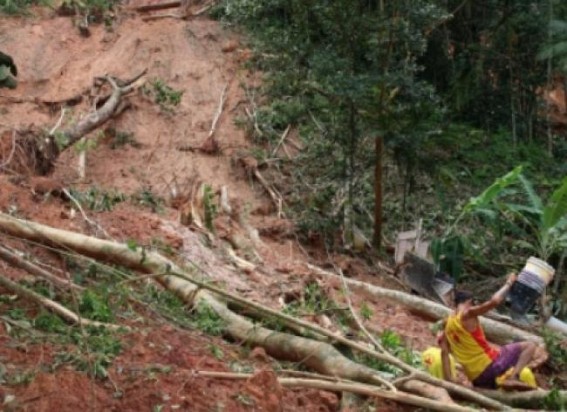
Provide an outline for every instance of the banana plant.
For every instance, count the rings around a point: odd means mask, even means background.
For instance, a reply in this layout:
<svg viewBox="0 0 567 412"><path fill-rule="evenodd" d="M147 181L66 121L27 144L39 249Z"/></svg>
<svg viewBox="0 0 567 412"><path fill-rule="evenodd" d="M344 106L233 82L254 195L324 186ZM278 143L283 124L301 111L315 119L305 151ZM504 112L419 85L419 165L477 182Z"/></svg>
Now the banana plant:
<svg viewBox="0 0 567 412"><path fill-rule="evenodd" d="M507 192L510 187L520 179L522 171L522 166L518 166L507 174L497 179L479 195L470 199L468 203L462 208L461 212L449 227L445 231L441 237L433 239L431 243L431 250L432 256L438 270L452 275L457 282L463 270L463 257L468 243L466 237L456 233L458 226L463 218L470 215L481 214L492 219L497 219L498 213L493 206L498 197Z"/></svg>
<svg viewBox="0 0 567 412"><path fill-rule="evenodd" d="M526 195L524 203L509 202L499 203L503 216L507 216L510 223L514 225L526 235L517 241L518 245L537 255L544 260L548 260L550 256L567 248L567 176L563 179L561 183L550 195L546 202L536 193L531 182L525 176L520 175L519 180Z"/></svg>

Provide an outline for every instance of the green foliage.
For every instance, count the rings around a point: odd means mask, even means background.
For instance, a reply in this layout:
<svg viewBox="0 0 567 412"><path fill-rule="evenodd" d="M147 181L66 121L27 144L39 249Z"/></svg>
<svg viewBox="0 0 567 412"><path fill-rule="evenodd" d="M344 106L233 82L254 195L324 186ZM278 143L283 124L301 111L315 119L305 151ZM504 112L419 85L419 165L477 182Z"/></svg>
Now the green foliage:
<svg viewBox="0 0 567 412"><path fill-rule="evenodd" d="M419 353L413 351L405 346L401 337L391 330L384 330L380 338L381 343L386 350L411 366L417 367L421 362ZM381 361L367 355L359 355L358 360L371 368L396 375L401 374L400 370L387 363Z"/></svg>
<svg viewBox="0 0 567 412"><path fill-rule="evenodd" d="M107 368L111 365L113 360L122 350L122 345L115 332L110 331L104 328L87 327L84 334L77 330L73 330L70 336L71 340L75 345L74 350L68 350L57 353L55 358L56 362L56 366L67 363L71 364L78 370L85 371L91 376L95 378L103 379L108 377Z"/></svg>
<svg viewBox="0 0 567 412"><path fill-rule="evenodd" d="M115 357L121 351L120 332L112 331L102 327L71 325L55 314L42 309L35 315L30 315L26 309L15 306L14 302L1 303L8 306L6 314L19 322L17 337L24 346L48 342L52 344L56 354L51 367L55 369L62 364L68 363L96 378L105 378L109 367ZM107 323L114 319L113 312L120 309L124 317L126 314L125 305L127 301L125 291L115 284L117 269L94 264L84 265L82 261L68 259L67 267L83 285L88 285L89 281L96 281L98 290L87 289L75 298L67 292L57 290L57 295L41 281L31 285L35 291L58 301L82 317ZM29 374L19 374L23 382L34 377Z"/></svg>
<svg viewBox="0 0 567 412"><path fill-rule="evenodd" d="M567 178L564 178L556 189L552 191L545 203L535 191L532 183L523 175L518 174L517 178L520 188L516 190L505 191L504 188L494 192L489 203L485 202L481 207L474 206L478 211L490 216L496 214L498 218L507 223L506 231L513 234L517 238L516 245L521 248L536 254L544 260L566 248L567 244Z"/></svg>
<svg viewBox="0 0 567 412"><path fill-rule="evenodd" d="M360 309L360 315L363 319L368 321L369 320L371 319L373 315L373 311L372 310L366 302L362 302Z"/></svg>
<svg viewBox="0 0 567 412"><path fill-rule="evenodd" d="M27 318L26 312L21 308L15 307L7 310L7 314L11 319L16 320L22 320Z"/></svg>
<svg viewBox="0 0 567 412"><path fill-rule="evenodd" d="M463 7L447 4L447 11L455 10L455 15L444 24L437 26L429 38L428 52L420 62L425 68L422 77L433 83L451 107L452 117L461 120L491 133L503 126L514 131L518 141L528 142L533 140L538 114L538 90L546 81L546 69L544 64L535 58L541 46L547 38L547 24L550 2L534 2L527 0L519 0L504 4L499 1L475 2Z"/></svg>
<svg viewBox="0 0 567 412"><path fill-rule="evenodd" d="M25 370L21 371L13 372L4 378L0 380L4 383L10 386L21 385L27 385L32 382L36 375L36 370Z"/></svg>
<svg viewBox="0 0 567 412"><path fill-rule="evenodd" d="M112 139L110 145L110 149L114 150L120 147L125 147L123 146L129 145L135 148L140 148L141 144L136 140L132 132L119 131L112 129L108 131Z"/></svg>
<svg viewBox="0 0 567 412"><path fill-rule="evenodd" d="M452 275L457 282L464 269L464 261L465 248L467 244L467 239L463 236L457 233L457 229L462 219L474 213L482 214L489 217L494 218L494 213L490 210L490 206L495 200L499 196L511 185L518 181L523 167L519 166L502 177L497 179L479 195L470 199L456 218L446 229L442 237L434 238L431 244L431 253L439 271Z"/></svg>
<svg viewBox="0 0 567 412"><path fill-rule="evenodd" d="M332 310L337 308L336 303L327 296L316 281L306 285L302 297L298 300L294 301L287 305L284 311L291 314L307 313L308 314L316 314L327 311Z"/></svg>
<svg viewBox="0 0 567 412"><path fill-rule="evenodd" d="M32 325L39 330L49 334L42 340L49 339L65 348L56 353L52 368L56 369L63 364L69 363L81 371L85 371L95 378L107 378L107 368L111 365L112 361L121 351L122 345L116 331L110 331L105 328L87 327L81 329L77 326L68 325L57 316L49 312L42 311L32 320Z"/></svg>
<svg viewBox="0 0 567 412"><path fill-rule="evenodd" d="M202 331L207 334L217 336L223 334L226 326L224 320L220 318L212 308L204 302L200 302L197 306L194 311L195 321L195 326Z"/></svg>
<svg viewBox="0 0 567 412"><path fill-rule="evenodd" d="M31 0L0 0L0 13L11 15L23 15L28 14L28 8L35 5L40 4L45 4L45 1Z"/></svg>
<svg viewBox="0 0 567 412"><path fill-rule="evenodd" d="M68 135L60 131L56 131L53 135L54 141L57 147L60 151L65 149L69 144L70 140Z"/></svg>
<svg viewBox="0 0 567 412"><path fill-rule="evenodd" d="M90 290L87 290L82 294L79 306L79 310L81 315L89 319L102 322L111 322L114 318L111 310L108 304L108 298L101 296Z"/></svg>
<svg viewBox="0 0 567 412"><path fill-rule="evenodd" d="M81 204L91 210L99 212L106 211L111 211L115 205L126 200L126 196L120 192L114 191L105 191L92 186L91 188L84 192L81 192L74 189L70 190L71 195Z"/></svg>
<svg viewBox="0 0 567 412"><path fill-rule="evenodd" d="M249 394L245 393L238 393L234 395L233 396L236 402L237 402L248 408L254 407L255 403L255 401Z"/></svg>
<svg viewBox="0 0 567 412"><path fill-rule="evenodd" d="M159 213L163 211L165 201L160 197L153 193L150 187L144 187L139 191L132 196L132 202L139 205L150 208L154 213Z"/></svg>
<svg viewBox="0 0 567 412"><path fill-rule="evenodd" d="M563 412L567 410L567 402L565 402L564 398L561 394L559 388L552 388L549 392L549 394L544 398L543 403L543 407L547 410L559 411Z"/></svg>
<svg viewBox="0 0 567 412"><path fill-rule="evenodd" d="M154 102L159 105L162 110L166 112L172 112L174 107L178 106L180 104L183 91L177 91L172 88L166 84L160 79L155 79L151 82L149 87L145 85L142 90L147 95L153 98Z"/></svg>
<svg viewBox="0 0 567 412"><path fill-rule="evenodd" d="M158 304L158 305L168 309L172 313L179 313L184 316L186 316L185 305L179 298L170 292L162 288L158 288L158 287L150 283L146 288L147 301Z"/></svg>
<svg viewBox="0 0 567 412"><path fill-rule="evenodd" d="M46 332L62 334L66 333L68 326L61 318L49 312L42 311L37 315L33 321L33 326L38 329Z"/></svg>
<svg viewBox="0 0 567 412"><path fill-rule="evenodd" d="M549 23L550 37L546 43L541 49L537 56L539 60L551 59L559 70L564 73L567 73L567 21L557 20L553 20Z"/></svg>
<svg viewBox="0 0 567 412"><path fill-rule="evenodd" d="M104 22L105 24L114 17L111 13L119 3L119 0L63 0L60 7L65 12L69 14L80 14L90 23L95 22L99 23Z"/></svg>
<svg viewBox="0 0 567 412"><path fill-rule="evenodd" d="M102 135L102 132L98 132L94 137L87 138L83 138L78 141L74 144L74 149L79 153L83 152L87 152L91 150L93 150L98 146L98 142Z"/></svg>
<svg viewBox="0 0 567 412"><path fill-rule="evenodd" d="M396 350L400 347L402 346L402 340L400 336L396 333L393 331L386 329L388 330L384 330L381 336L381 342L385 349L392 350Z"/></svg>
<svg viewBox="0 0 567 412"><path fill-rule="evenodd" d="M562 345L563 341L563 336L559 333L554 332L550 330L545 330L542 336L543 336L546 348L549 354L549 362L555 370L564 371L567 366L567 349Z"/></svg>
<svg viewBox="0 0 567 412"><path fill-rule="evenodd" d="M222 349L216 345L211 344L209 347L210 350L212 355L218 360L220 360L224 359L224 353Z"/></svg>
<svg viewBox="0 0 567 412"><path fill-rule="evenodd" d="M214 220L218 212L217 207L215 203L215 196L211 186L207 184L208 185L204 185L204 192L203 197L204 211L205 227L214 234L215 231L214 224Z"/></svg>
<svg viewBox="0 0 567 412"><path fill-rule="evenodd" d="M341 223L345 204L355 211L353 224L365 228L372 226L364 210L370 210L373 196L374 137L383 136L390 148L399 148L400 153L419 153L424 142L434 136L430 131L438 126L440 105L431 86L417 80L415 75L420 70L415 59L425 51L424 30L445 16L444 12L427 1L384 3L383 9L374 2L361 2L356 0L320 2L288 1L253 2L240 0L220 2L215 14L221 18L244 25L254 34L253 41L266 58L258 60L258 66L268 74L263 92L269 95L269 102L254 113L254 123L251 127L257 142L274 144L289 125L297 126L305 143L304 149L289 170L293 180L288 184L293 188L289 203L304 233L320 233L333 239ZM399 159L414 165L414 157L400 155Z"/></svg>

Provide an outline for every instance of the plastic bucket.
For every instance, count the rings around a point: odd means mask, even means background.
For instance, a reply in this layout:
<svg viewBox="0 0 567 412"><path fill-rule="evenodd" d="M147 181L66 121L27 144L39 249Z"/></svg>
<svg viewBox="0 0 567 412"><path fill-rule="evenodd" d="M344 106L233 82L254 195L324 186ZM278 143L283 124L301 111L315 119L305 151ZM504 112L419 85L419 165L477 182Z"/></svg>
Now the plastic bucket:
<svg viewBox="0 0 567 412"><path fill-rule="evenodd" d="M517 280L511 288L509 296L511 305L510 308L513 314L519 315L523 315L531 309L547 285L553 278L555 272L554 268L542 260L532 256L527 261L524 267L520 273Z"/></svg>
<svg viewBox="0 0 567 412"><path fill-rule="evenodd" d="M522 272L527 272L535 275L545 282L545 285L549 284L553 278L555 271L555 269L546 262L538 258L531 256L527 261ZM521 273L518 280L521 280Z"/></svg>
<svg viewBox="0 0 567 412"><path fill-rule="evenodd" d="M515 282L512 287L510 291L510 310L514 313L518 315L523 315L529 311L534 305L541 293L537 290L531 287L519 282Z"/></svg>

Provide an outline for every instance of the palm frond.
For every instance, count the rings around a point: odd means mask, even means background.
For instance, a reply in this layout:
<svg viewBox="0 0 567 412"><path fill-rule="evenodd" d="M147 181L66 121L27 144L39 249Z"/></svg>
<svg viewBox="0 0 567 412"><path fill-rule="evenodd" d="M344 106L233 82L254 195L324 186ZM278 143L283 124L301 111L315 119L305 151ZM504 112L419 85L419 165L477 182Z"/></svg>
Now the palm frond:
<svg viewBox="0 0 567 412"><path fill-rule="evenodd" d="M562 35L567 36L567 21L554 19L550 21L549 25L550 31L551 29L552 34L560 36Z"/></svg>
<svg viewBox="0 0 567 412"><path fill-rule="evenodd" d="M550 58L557 58L561 59L567 55L567 39L566 41L562 41L555 43L549 44L543 47L538 53L536 57L539 60L544 60Z"/></svg>

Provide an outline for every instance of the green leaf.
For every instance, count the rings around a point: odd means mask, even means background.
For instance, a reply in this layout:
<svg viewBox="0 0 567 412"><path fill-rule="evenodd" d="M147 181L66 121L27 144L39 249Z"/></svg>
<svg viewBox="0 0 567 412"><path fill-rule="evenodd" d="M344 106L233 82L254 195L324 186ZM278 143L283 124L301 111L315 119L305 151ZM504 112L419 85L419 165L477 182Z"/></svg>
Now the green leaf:
<svg viewBox="0 0 567 412"><path fill-rule="evenodd" d="M469 213L481 207L485 207L500 195L505 188L517 181L522 171L523 167L520 165L505 175L495 180L495 182L486 189L479 196L472 198L464 208L463 213Z"/></svg>
<svg viewBox="0 0 567 412"><path fill-rule="evenodd" d="M128 239L126 244L127 244L128 249L135 252L137 248L138 244L137 244L136 240L132 239Z"/></svg>
<svg viewBox="0 0 567 412"><path fill-rule="evenodd" d="M542 210L543 208L543 203L540 197L536 193L531 182L527 179L521 173L518 177L520 182L522 183L523 187L527 194L531 204L535 209Z"/></svg>
<svg viewBox="0 0 567 412"><path fill-rule="evenodd" d="M543 212L543 217L542 221L544 228L549 229L553 227L563 218L567 215L567 177L566 177L559 188L555 190L550 199Z"/></svg>

